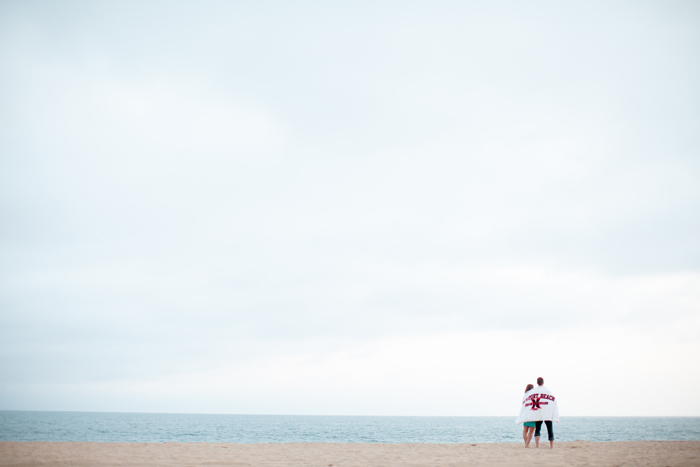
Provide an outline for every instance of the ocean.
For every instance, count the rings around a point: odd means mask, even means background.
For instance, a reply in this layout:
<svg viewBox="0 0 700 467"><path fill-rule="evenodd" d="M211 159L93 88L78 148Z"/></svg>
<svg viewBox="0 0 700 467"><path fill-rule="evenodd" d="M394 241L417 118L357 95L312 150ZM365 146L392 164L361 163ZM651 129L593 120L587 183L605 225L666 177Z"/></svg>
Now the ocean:
<svg viewBox="0 0 700 467"><path fill-rule="evenodd" d="M0 441L80 441L103 442L218 442L241 443L337 442L350 443L481 443L522 442L522 425L514 425L515 417L431 417L252 415L117 413L11 411L0 411ZM554 424L556 441L700 440L700 417L563 417L559 424Z"/></svg>

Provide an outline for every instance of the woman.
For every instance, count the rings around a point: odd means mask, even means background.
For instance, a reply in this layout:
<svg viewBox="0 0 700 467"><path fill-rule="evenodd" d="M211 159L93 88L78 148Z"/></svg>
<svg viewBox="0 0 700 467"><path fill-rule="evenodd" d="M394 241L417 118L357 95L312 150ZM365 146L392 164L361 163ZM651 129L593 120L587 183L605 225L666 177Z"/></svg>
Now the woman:
<svg viewBox="0 0 700 467"><path fill-rule="evenodd" d="M536 422L524 422L523 433L523 437L525 444L525 448L529 447L529 445L534 433L536 425ZM529 384L526 386L525 393L526 393L534 388L534 384Z"/></svg>

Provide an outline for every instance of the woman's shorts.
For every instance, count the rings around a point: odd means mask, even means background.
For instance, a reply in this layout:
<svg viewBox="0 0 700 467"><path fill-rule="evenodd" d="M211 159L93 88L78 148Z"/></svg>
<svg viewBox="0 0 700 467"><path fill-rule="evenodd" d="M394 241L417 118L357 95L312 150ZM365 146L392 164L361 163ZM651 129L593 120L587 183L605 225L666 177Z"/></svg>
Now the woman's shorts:
<svg viewBox="0 0 700 467"><path fill-rule="evenodd" d="M524 427L534 427L536 426L536 422L524 422Z"/></svg>

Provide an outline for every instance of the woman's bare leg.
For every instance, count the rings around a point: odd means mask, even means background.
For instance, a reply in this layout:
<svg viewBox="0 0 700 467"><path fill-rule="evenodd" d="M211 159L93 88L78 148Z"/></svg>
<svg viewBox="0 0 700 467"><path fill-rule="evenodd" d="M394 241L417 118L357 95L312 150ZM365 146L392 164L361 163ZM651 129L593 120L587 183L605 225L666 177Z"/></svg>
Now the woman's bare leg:
<svg viewBox="0 0 700 467"><path fill-rule="evenodd" d="M534 434L535 428L533 427L527 427L529 428L528 431L526 443L525 443L528 448L531 441Z"/></svg>

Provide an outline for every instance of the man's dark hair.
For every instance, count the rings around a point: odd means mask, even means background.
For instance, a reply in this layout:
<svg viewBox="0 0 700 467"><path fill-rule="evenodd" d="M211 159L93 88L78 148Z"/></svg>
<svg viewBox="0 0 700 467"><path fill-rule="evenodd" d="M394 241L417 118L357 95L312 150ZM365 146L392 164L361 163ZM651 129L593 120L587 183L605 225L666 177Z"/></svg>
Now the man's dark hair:
<svg viewBox="0 0 700 467"><path fill-rule="evenodd" d="M544 379L542 377L538 377L537 379L537 383L540 387L541 386L544 384Z"/></svg>

